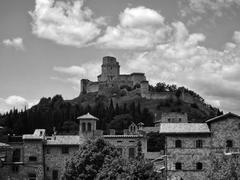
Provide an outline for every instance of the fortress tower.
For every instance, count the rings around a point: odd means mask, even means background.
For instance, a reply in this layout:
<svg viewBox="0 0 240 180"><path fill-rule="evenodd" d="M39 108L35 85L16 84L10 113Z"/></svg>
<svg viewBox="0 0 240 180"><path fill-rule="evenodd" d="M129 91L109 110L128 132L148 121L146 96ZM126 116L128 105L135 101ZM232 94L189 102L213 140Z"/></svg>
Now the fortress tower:
<svg viewBox="0 0 240 180"><path fill-rule="evenodd" d="M98 76L98 81L102 82L105 81L112 81L118 78L118 77L120 73L120 66L115 57L107 56L105 56L104 58L103 56L102 72L102 74Z"/></svg>

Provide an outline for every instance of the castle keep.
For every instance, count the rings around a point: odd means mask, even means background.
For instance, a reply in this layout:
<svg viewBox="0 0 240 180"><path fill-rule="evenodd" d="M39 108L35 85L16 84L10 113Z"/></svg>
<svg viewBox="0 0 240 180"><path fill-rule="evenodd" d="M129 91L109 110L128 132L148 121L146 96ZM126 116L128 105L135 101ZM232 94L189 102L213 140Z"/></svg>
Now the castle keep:
<svg viewBox="0 0 240 180"><path fill-rule="evenodd" d="M100 93L108 89L119 89L123 87L128 87L132 88L136 87L140 87L141 83L146 83L146 78L144 73L138 73L124 74L120 74L120 66L115 57L114 57L107 56L103 57L103 63L101 67L102 73L96 77L99 79L95 82L91 81L87 79L82 79L81 82L81 93L85 94L86 93L95 92L99 92ZM148 81L147 84L148 86Z"/></svg>

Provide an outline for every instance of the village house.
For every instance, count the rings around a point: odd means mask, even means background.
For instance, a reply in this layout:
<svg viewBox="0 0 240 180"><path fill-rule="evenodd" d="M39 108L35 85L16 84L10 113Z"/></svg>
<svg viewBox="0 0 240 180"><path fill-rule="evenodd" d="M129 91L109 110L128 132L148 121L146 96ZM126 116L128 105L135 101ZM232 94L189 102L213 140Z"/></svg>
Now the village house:
<svg viewBox="0 0 240 180"><path fill-rule="evenodd" d="M64 179L63 172L64 172L65 162L72 154L78 150L80 145L87 139L96 136L100 136L111 143L116 146L121 153L123 158L131 158L136 156L138 142L141 142L142 148L142 152L145 158L151 160L155 165L155 170L166 175L168 180L207 180L207 174L211 161L211 157L215 155L219 157L228 155L238 155L240 152L240 116L230 113L225 114L208 120L204 123L188 123L181 113L177 119L176 114L164 114L161 116L162 122L159 121L159 127L144 127L142 123L136 125L133 123L125 130L123 135L116 135L114 129L110 130L110 134L104 136L102 131L96 129L96 122L99 119L89 114L78 117L79 123L79 135L59 135L55 133L51 136L46 136L45 129L36 129L33 134L25 135L20 137L11 135L6 143L0 143L0 176L2 179L39 180L60 180ZM147 138L146 134L150 132L157 132L165 137L165 146L164 151L158 152L147 152ZM175 120L168 122L168 117L171 117ZM180 123L179 118L184 118Z"/></svg>

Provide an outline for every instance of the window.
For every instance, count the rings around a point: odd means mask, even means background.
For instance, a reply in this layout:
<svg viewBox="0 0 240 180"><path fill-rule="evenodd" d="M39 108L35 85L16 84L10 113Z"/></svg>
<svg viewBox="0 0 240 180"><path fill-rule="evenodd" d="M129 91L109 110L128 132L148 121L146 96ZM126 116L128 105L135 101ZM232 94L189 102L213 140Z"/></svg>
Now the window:
<svg viewBox="0 0 240 180"><path fill-rule="evenodd" d="M197 162L199 163L196 163L196 169L198 170L202 170L203 168L203 164L201 162Z"/></svg>
<svg viewBox="0 0 240 180"><path fill-rule="evenodd" d="M175 169L177 170L181 170L182 168L182 163L178 162L176 163L175 164Z"/></svg>
<svg viewBox="0 0 240 180"><path fill-rule="evenodd" d="M135 156L135 148L129 148L129 158L134 158Z"/></svg>
<svg viewBox="0 0 240 180"><path fill-rule="evenodd" d="M14 149L12 159L13 162L20 162L21 152L21 150L19 149Z"/></svg>
<svg viewBox="0 0 240 180"><path fill-rule="evenodd" d="M118 151L120 155L122 155L123 149L121 148L117 148L117 152Z"/></svg>
<svg viewBox="0 0 240 180"><path fill-rule="evenodd" d="M19 170L19 166L17 165L13 165L12 167L12 171L15 173L17 173Z"/></svg>
<svg viewBox="0 0 240 180"><path fill-rule="evenodd" d="M117 141L117 143L122 143L124 141Z"/></svg>
<svg viewBox="0 0 240 180"><path fill-rule="evenodd" d="M175 147L178 148L182 148L182 144L181 140L176 140L175 143Z"/></svg>
<svg viewBox="0 0 240 180"><path fill-rule="evenodd" d="M82 123L82 132L85 132L86 130L86 124L84 123Z"/></svg>
<svg viewBox="0 0 240 180"><path fill-rule="evenodd" d="M227 140L226 143L226 147L229 148L233 147L233 141L231 140Z"/></svg>
<svg viewBox="0 0 240 180"><path fill-rule="evenodd" d="M183 121L181 120L183 119L179 118L179 122Z"/></svg>
<svg viewBox="0 0 240 180"><path fill-rule="evenodd" d="M28 180L36 180L36 174L34 173L29 173L28 176Z"/></svg>
<svg viewBox="0 0 240 180"><path fill-rule="evenodd" d="M58 180L58 170L53 170L52 173L52 180Z"/></svg>
<svg viewBox="0 0 240 180"><path fill-rule="evenodd" d="M62 154L68 154L69 152L69 148L67 146L63 146L62 149Z"/></svg>
<svg viewBox="0 0 240 180"><path fill-rule="evenodd" d="M203 141L201 140L196 140L196 148L202 148L203 146Z"/></svg>
<svg viewBox="0 0 240 180"><path fill-rule="evenodd" d="M37 161L37 157L35 156L29 156L29 161Z"/></svg>
<svg viewBox="0 0 240 180"><path fill-rule="evenodd" d="M168 122L170 122L170 120L172 119L168 118Z"/></svg>
<svg viewBox="0 0 240 180"><path fill-rule="evenodd" d="M238 129L240 129L240 122L238 125Z"/></svg>
<svg viewBox="0 0 240 180"><path fill-rule="evenodd" d="M90 131L91 131L91 123L88 123L87 130Z"/></svg>
<svg viewBox="0 0 240 180"><path fill-rule="evenodd" d="M49 154L50 154L50 148L46 148L46 153Z"/></svg>

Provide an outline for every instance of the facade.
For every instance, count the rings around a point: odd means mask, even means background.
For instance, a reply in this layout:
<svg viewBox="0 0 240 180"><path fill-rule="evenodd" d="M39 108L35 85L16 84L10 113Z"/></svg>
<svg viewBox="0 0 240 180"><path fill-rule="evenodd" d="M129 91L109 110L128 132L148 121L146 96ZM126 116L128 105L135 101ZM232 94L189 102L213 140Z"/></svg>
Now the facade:
<svg viewBox="0 0 240 180"><path fill-rule="evenodd" d="M161 118L160 119L155 121L155 126L158 127L159 127L160 123L188 123L188 118L187 113L181 112L164 112L161 114Z"/></svg>
<svg viewBox="0 0 240 180"><path fill-rule="evenodd" d="M219 116L209 120L204 123L160 123L160 128L159 133L165 135L165 151L164 158L166 165L165 167L167 171L167 178L170 180L193 180L191 179L200 180L208 180L207 173L210 166L212 156L222 157L227 155L240 154L240 145L239 141L240 137L240 116L231 113L227 113L227 114Z"/></svg>
<svg viewBox="0 0 240 180"><path fill-rule="evenodd" d="M15 136L8 138L8 143L0 143L0 176L3 180L7 179L28 180L60 180L64 179L63 174L66 160L75 152L79 149L79 145L83 144L86 139L100 136L117 147L122 154L122 158L131 158L136 156L138 143L141 142L143 155L146 159L150 159L155 165L155 170L163 174L169 180L208 180L207 171L210 166L212 156L222 157L228 155L240 155L240 116L230 113L225 114L208 120L204 123L189 123L184 120L181 122L171 122L166 121L160 122L158 127L143 127L142 122L137 125L133 123L125 130L123 135L116 135L115 130L111 129L109 135L103 135L102 131L96 129L96 124L97 118L89 114L79 117L79 135L58 135L55 133L51 136L46 136L44 129L37 129L33 134L25 135L21 137ZM161 152L147 152L147 139L146 134L150 132L158 132L165 137L165 149ZM173 117L171 113L165 116L167 117Z"/></svg>
<svg viewBox="0 0 240 180"><path fill-rule="evenodd" d="M133 124L127 129L123 135L115 135L115 130L109 130L112 132L108 135L103 135L102 131L96 129L96 121L99 119L89 114L87 114L79 117L79 135L58 135L55 133L51 136L46 136L45 129L36 129L34 133L25 135L21 137L17 137L17 140L7 143L9 144L0 143L0 152L1 162L0 177L1 180L9 179L20 180L60 180L64 179L64 170L66 161L74 152L78 151L80 145L82 145L88 138L101 137L117 147L121 153L123 158L134 158L137 154L137 145L141 141L142 153L146 155L147 147L147 141L146 136L138 132L139 127L137 125Z"/></svg>

